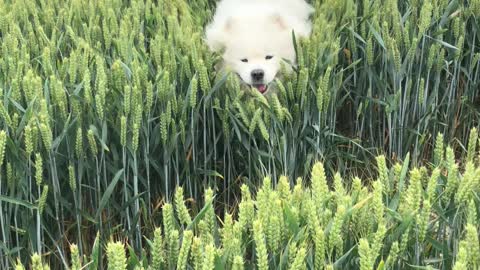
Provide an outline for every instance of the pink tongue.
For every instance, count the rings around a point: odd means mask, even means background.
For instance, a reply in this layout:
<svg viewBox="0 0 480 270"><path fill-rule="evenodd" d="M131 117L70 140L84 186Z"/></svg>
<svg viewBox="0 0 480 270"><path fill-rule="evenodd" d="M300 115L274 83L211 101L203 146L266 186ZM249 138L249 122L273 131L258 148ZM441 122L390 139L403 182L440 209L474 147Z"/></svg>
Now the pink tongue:
<svg viewBox="0 0 480 270"><path fill-rule="evenodd" d="M262 93L264 93L266 89L266 86L264 85L260 85L256 86L258 90Z"/></svg>

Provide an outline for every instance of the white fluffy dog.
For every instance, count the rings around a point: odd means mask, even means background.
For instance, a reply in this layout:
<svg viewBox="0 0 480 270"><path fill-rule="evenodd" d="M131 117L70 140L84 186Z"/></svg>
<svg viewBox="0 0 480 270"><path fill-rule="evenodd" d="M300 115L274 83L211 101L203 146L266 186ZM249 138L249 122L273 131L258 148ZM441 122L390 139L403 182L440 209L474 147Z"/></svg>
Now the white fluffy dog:
<svg viewBox="0 0 480 270"><path fill-rule="evenodd" d="M280 68L280 63L285 59L295 63L295 53L292 36L292 30L297 38L309 36L311 29L311 25L309 21L309 16L313 12L313 8L303 0L219 0L213 20L206 28L206 41L212 51L223 51L223 64L237 73L245 83L256 88L262 93L266 92L269 84L275 77Z"/></svg>

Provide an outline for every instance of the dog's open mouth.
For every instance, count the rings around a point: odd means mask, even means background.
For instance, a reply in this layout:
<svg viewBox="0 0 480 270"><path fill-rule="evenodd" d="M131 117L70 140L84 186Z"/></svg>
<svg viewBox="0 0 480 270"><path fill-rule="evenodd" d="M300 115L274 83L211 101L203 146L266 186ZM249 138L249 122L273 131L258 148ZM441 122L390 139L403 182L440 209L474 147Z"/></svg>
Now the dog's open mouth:
<svg viewBox="0 0 480 270"><path fill-rule="evenodd" d="M268 85L262 84L253 84L255 85L251 85L255 88L261 93L264 94L268 89Z"/></svg>

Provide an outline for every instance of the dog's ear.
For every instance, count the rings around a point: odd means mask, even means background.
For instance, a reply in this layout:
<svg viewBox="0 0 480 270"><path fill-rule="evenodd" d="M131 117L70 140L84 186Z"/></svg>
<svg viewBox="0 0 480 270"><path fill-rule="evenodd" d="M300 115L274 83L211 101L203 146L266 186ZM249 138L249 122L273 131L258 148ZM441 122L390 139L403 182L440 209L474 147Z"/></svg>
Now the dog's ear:
<svg viewBox="0 0 480 270"><path fill-rule="evenodd" d="M233 18L229 18L225 20L220 22L215 21L207 27L206 34L206 42L209 47L211 51L220 51L224 49L226 41L228 40L228 33L232 26L233 22Z"/></svg>
<svg viewBox="0 0 480 270"><path fill-rule="evenodd" d="M282 30L287 30L287 24L283 17L279 14L275 14L271 15L271 20Z"/></svg>
<svg viewBox="0 0 480 270"><path fill-rule="evenodd" d="M307 23L303 20L298 19L293 16L286 15L274 14L275 15L271 15L271 20L282 30L286 30L290 32L293 30L294 31L296 36L299 37L305 37L309 36L311 31L311 27L309 23Z"/></svg>

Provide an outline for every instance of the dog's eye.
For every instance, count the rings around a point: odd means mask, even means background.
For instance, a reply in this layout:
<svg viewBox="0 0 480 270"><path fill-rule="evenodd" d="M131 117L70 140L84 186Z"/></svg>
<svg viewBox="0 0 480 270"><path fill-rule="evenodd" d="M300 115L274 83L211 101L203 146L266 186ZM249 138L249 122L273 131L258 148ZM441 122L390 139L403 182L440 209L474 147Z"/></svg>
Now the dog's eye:
<svg viewBox="0 0 480 270"><path fill-rule="evenodd" d="M241 62L247 63L248 61L249 60L245 58L240 60L243 61Z"/></svg>
<svg viewBox="0 0 480 270"><path fill-rule="evenodd" d="M267 60L269 60L273 58L273 55L268 55L264 58Z"/></svg>

